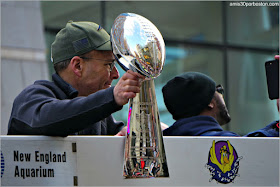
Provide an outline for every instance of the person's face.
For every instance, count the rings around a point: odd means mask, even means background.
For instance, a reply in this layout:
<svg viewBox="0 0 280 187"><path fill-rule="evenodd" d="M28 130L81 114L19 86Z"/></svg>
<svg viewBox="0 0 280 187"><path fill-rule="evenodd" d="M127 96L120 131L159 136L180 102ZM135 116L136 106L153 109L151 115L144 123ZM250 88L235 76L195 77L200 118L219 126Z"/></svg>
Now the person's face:
<svg viewBox="0 0 280 187"><path fill-rule="evenodd" d="M89 53L83 58L82 58L84 66L84 69L82 73L82 77L80 83L81 85L82 83L82 91L83 92L79 91L79 95L87 96L88 95L97 92L97 91L111 87L112 81L119 78L119 73L115 66L112 66L112 64L115 59L111 51L93 51ZM111 65L112 69L109 69Z"/></svg>
<svg viewBox="0 0 280 187"><path fill-rule="evenodd" d="M216 112L217 120L221 126L222 125L229 123L231 121L231 117L230 116L227 108L222 94L216 91L214 97L215 97L216 105L216 110L217 108Z"/></svg>

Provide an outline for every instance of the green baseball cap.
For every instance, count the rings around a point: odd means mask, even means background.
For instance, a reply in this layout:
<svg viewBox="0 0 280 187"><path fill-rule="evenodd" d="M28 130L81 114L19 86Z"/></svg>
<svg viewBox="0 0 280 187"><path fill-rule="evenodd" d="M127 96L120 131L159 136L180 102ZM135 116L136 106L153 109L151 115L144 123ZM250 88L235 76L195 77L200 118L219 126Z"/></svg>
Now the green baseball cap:
<svg viewBox="0 0 280 187"><path fill-rule="evenodd" d="M110 37L108 33L99 25L95 23L91 22L83 21L77 22L69 21L66 25L66 27L62 29L58 32L54 41L51 46L51 59L54 64L65 60L70 59L75 56L78 56L93 50L99 50L110 51L112 50L111 46Z"/></svg>

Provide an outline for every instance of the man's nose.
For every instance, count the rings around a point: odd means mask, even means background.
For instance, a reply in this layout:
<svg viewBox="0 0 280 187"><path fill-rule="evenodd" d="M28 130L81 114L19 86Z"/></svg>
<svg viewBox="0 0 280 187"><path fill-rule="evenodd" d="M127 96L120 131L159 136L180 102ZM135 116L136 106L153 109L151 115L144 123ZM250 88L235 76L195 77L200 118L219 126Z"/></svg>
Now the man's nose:
<svg viewBox="0 0 280 187"><path fill-rule="evenodd" d="M115 65L110 73L111 73L111 78L114 79L118 79L119 77L119 71L118 71L116 66Z"/></svg>

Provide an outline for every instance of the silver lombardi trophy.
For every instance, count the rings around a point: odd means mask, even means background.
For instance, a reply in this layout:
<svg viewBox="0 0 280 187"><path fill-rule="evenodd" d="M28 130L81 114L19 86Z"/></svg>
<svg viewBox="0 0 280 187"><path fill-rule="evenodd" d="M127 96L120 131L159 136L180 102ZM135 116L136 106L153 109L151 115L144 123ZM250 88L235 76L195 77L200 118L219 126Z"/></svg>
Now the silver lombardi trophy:
<svg viewBox="0 0 280 187"><path fill-rule="evenodd" d="M124 175L125 178L139 178L162 177L169 177L169 175L166 158L162 135L158 109L155 92L154 79L160 75L165 61L165 44L162 36L158 29L147 19L139 15L131 13L123 13L116 18L111 29L111 41L114 55L120 65L125 71L129 69L139 73L145 75L146 79L142 83L140 91L135 98L130 99L127 126L127 131L125 148Z"/></svg>

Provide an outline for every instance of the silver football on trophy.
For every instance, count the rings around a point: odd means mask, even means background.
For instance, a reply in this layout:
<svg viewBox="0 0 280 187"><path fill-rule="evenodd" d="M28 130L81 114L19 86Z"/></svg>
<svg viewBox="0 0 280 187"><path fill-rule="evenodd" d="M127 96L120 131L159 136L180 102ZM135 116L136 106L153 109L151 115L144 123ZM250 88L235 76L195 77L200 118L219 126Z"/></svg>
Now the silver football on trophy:
<svg viewBox="0 0 280 187"><path fill-rule="evenodd" d="M159 76L163 68L165 60L165 44L163 38L161 34L154 24L147 19L139 15L132 13L123 13L118 16L115 20L111 30L111 39L113 50L115 57L118 61L119 65L125 70L132 69L130 70L136 71L144 75L149 78L155 78Z"/></svg>

